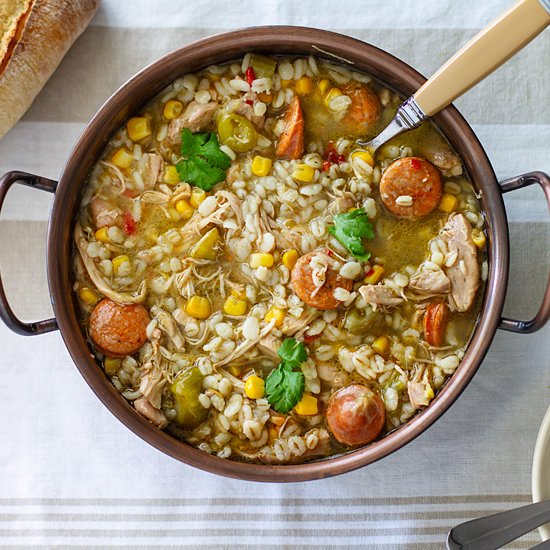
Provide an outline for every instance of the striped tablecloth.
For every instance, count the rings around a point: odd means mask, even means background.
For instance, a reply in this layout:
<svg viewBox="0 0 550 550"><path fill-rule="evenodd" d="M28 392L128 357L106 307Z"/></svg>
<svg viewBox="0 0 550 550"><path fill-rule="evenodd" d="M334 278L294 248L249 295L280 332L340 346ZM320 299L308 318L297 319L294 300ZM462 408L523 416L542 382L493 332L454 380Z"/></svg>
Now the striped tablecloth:
<svg viewBox="0 0 550 550"><path fill-rule="evenodd" d="M498 333L478 374L459 400L439 422L404 449L373 465L338 478L300 484L257 484L226 479L195 470L166 457L129 432L96 399L74 367L58 333L27 339L16 336L0 325L0 548L63 547L320 548L442 549L448 529L465 520L530 502L531 457L538 427L550 400L550 329L528 336ZM105 0L88 31L77 42L23 120L0 143L0 173L16 168L56 179L79 132L100 104L133 73L163 54L193 40L228 29L263 24L298 24L336 30L382 47L428 75L509 4L508 0L463 1L357 0L291 2L242 0L232 3L210 0L195 3L172 0ZM550 34L546 33L456 104L483 142L500 178L536 169L550 171ZM50 317L44 266L46 224L51 196L19 187L11 192L0 222L0 262L7 290L18 312L26 319ZM512 272L505 313L512 316L529 316L538 305L546 277L549 244L546 206L539 191L531 188L506 197L511 236ZM538 540L534 532L509 547L526 549Z"/></svg>

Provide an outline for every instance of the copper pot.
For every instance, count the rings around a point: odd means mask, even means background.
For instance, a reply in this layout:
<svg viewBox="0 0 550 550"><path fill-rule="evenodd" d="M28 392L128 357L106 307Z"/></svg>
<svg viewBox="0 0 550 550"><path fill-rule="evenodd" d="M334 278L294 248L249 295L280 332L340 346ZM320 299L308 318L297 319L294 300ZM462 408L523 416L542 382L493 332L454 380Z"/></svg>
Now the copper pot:
<svg viewBox="0 0 550 550"><path fill-rule="evenodd" d="M314 55L335 61L342 58L359 69L370 73L403 96L408 97L422 85L425 78L405 63L378 48L339 34L321 30L297 27L274 26L244 29L215 36L195 42L167 55L143 70L121 87L100 109L83 131L72 152L58 182L22 172L9 172L0 181L0 209L10 185L17 183L55 193L48 229L47 250L47 268L49 287L55 318L27 324L17 319L10 308L0 281L0 315L7 326L19 334L35 335L59 329L75 364L90 387L109 410L130 429L143 439L174 458L207 471L231 477L259 481L300 481L327 477L356 469L386 456L409 442L435 422L450 406L465 388L479 367L498 328L521 333L533 332L542 327L550 315L550 287L547 287L541 308L532 320L524 321L502 318L501 313L506 293L509 270L508 225L501 194L536 183L541 185L550 204L550 177L544 173L534 172L498 182L486 154L471 128L454 106L449 106L432 119L463 159L474 185L481 193L481 205L486 218L488 241L489 272L482 311L464 358L452 377L428 407L399 428L372 444L337 457L296 465L274 466L242 463L212 456L172 437L154 426L137 413L112 385L91 352L79 322L77 304L72 288L71 258L73 228L87 176L109 139L127 118L174 80L182 75L237 58L248 52L293 55Z"/></svg>

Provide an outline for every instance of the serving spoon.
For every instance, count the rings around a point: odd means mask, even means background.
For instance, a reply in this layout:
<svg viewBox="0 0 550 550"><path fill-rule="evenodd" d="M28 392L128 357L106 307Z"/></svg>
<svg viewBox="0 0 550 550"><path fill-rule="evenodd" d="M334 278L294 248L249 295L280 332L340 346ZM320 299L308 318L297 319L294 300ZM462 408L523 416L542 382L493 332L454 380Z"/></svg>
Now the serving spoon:
<svg viewBox="0 0 550 550"><path fill-rule="evenodd" d="M549 521L550 521L550 501L546 500L507 511L465 522L451 529L446 540L448 550L496 550ZM535 546L530 550L539 549L550 549L550 539Z"/></svg>
<svg viewBox="0 0 550 550"><path fill-rule="evenodd" d="M550 0L520 0L476 35L452 57L410 97L400 105L395 116L381 133L370 141L356 141L359 145L369 149L373 152L390 139L404 132L418 127L426 119L436 114L495 70L526 45L550 24Z"/></svg>

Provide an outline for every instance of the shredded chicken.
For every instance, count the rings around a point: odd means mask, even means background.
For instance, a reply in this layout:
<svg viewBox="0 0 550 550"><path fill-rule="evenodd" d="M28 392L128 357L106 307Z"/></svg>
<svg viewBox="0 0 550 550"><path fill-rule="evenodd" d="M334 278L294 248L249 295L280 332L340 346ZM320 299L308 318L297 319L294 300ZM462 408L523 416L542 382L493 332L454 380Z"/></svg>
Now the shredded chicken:
<svg viewBox="0 0 550 550"><path fill-rule="evenodd" d="M446 266L445 270L451 286L451 291L449 297L449 304L451 311L466 311L472 306L480 279L480 272L477 260L477 250L472 238L472 226L463 214L452 214L441 231L440 238L445 242L448 252L447 258L452 257L454 261L451 266Z"/></svg>
<svg viewBox="0 0 550 550"><path fill-rule="evenodd" d="M157 306L153 306L151 309L151 313L158 321L159 328L165 333L175 346L177 350L181 351L185 348L184 339L174 319L168 312Z"/></svg>
<svg viewBox="0 0 550 550"><path fill-rule="evenodd" d="M276 319L274 319L261 330L259 335L257 339L251 340L245 340L235 348L231 354L214 364L215 367L219 367L229 363L241 356L257 344L261 340L271 332L275 326Z"/></svg>
<svg viewBox="0 0 550 550"><path fill-rule="evenodd" d="M282 344L282 340L272 335L269 335L261 339L258 343L256 347L262 354L274 359L279 359L277 351Z"/></svg>
<svg viewBox="0 0 550 550"><path fill-rule="evenodd" d="M337 388L341 387L345 385L349 382L349 375L344 371L339 368L335 365L330 363L322 362L318 362L316 366L317 366L317 372L319 379L331 385L332 387Z"/></svg>
<svg viewBox="0 0 550 550"><path fill-rule="evenodd" d="M429 296L450 293L451 286L450 281L442 270L436 270L434 271L423 271L416 274L409 280L408 288L418 294L425 296Z"/></svg>
<svg viewBox="0 0 550 550"><path fill-rule="evenodd" d="M90 211L93 222L96 229L106 226L116 225L120 219L121 212L118 208L114 208L110 203L96 196L89 202Z"/></svg>
<svg viewBox="0 0 550 550"><path fill-rule="evenodd" d="M264 115L256 115L252 106L244 100L239 103L239 106L235 109L234 113L245 117L251 122L260 130L263 128L265 119Z"/></svg>
<svg viewBox="0 0 550 550"><path fill-rule="evenodd" d="M161 156L155 153L147 153L147 159L143 173L143 178L145 189L152 189L155 185L161 173L162 169L163 161Z"/></svg>
<svg viewBox="0 0 550 550"><path fill-rule="evenodd" d="M334 198L334 200L329 203L328 208L328 212L334 215L342 212L346 212L355 206L355 202L351 194L344 194L346 195Z"/></svg>
<svg viewBox="0 0 550 550"><path fill-rule="evenodd" d="M139 390L144 398L145 397L152 406L157 409L160 409L161 405L163 389L167 381L161 369L150 361L143 366L142 371L142 376L139 388Z"/></svg>
<svg viewBox="0 0 550 550"><path fill-rule="evenodd" d="M112 289L95 264L94 260L87 254L86 248L88 243L83 233L81 226L78 222L75 227L74 237L80 256L88 274L95 286L101 293L119 304L140 303L144 301L147 293L147 287L145 281L141 282L138 294L132 294L125 292L119 292Z"/></svg>
<svg viewBox="0 0 550 550"><path fill-rule="evenodd" d="M201 104L195 101L191 101L181 116L173 120L168 127L167 140L170 144L175 144L181 142L181 132L183 128L187 128L192 132L198 132L208 129L213 119L214 114L218 106L217 102L210 102L206 104Z"/></svg>
<svg viewBox="0 0 550 550"><path fill-rule="evenodd" d="M407 388L408 394L411 405L416 409L427 406L429 405L431 397L433 397L433 391L429 385L423 382L407 382Z"/></svg>
<svg viewBox="0 0 550 550"><path fill-rule="evenodd" d="M307 329L314 320L323 313L313 308L306 310L298 319L290 315L285 316L281 330L284 335L291 336L295 335Z"/></svg>
<svg viewBox="0 0 550 550"><path fill-rule="evenodd" d="M403 297L396 295L394 291L390 288L382 285L365 285L359 288L359 292L366 302L374 306L395 306L400 304L404 301Z"/></svg>
<svg viewBox="0 0 550 550"><path fill-rule="evenodd" d="M445 176L457 176L462 174L463 170L461 161L458 156L447 149L448 150L430 151L424 151L426 159L439 168Z"/></svg>
<svg viewBox="0 0 550 550"><path fill-rule="evenodd" d="M146 397L139 397L134 403L134 407L139 413L161 429L162 429L168 425L168 421L162 411L154 407Z"/></svg>

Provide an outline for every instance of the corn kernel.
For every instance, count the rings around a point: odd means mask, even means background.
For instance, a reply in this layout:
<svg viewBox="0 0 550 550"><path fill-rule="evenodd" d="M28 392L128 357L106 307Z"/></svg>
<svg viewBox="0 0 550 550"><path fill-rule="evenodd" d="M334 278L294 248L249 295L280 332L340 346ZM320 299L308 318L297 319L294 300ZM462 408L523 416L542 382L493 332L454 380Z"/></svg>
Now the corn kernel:
<svg viewBox="0 0 550 550"><path fill-rule="evenodd" d="M330 85L330 82L327 78L320 80L318 84L317 83L318 88L322 95L324 95Z"/></svg>
<svg viewBox="0 0 550 550"><path fill-rule="evenodd" d="M353 152L352 152L351 156L352 160L357 158L372 167L374 166L374 160L372 156L368 151L358 150Z"/></svg>
<svg viewBox="0 0 550 550"><path fill-rule="evenodd" d="M280 328L283 324L285 314L284 310L275 307L271 307L267 312L264 318L265 322L269 324L273 320L275 320L275 327Z"/></svg>
<svg viewBox="0 0 550 550"><path fill-rule="evenodd" d="M188 301L186 305L186 311L188 315L197 319L205 319L209 317L211 313L211 306L209 300L205 297L195 295L191 297Z"/></svg>
<svg viewBox="0 0 550 550"><path fill-rule="evenodd" d="M238 316L244 315L247 310L247 302L239 299L234 296L229 296L226 300L223 307L224 311L227 315Z"/></svg>
<svg viewBox="0 0 550 550"><path fill-rule="evenodd" d="M246 380L244 389L247 396L251 399L259 399L263 397L265 393L265 383L263 379L255 375L250 375Z"/></svg>
<svg viewBox="0 0 550 550"><path fill-rule="evenodd" d="M119 358L105 357L104 362L104 368L107 374L111 376L115 375L121 367L121 362L123 361Z"/></svg>
<svg viewBox="0 0 550 550"><path fill-rule="evenodd" d="M197 188L193 188L192 193L191 191L190 203L194 208L198 208L199 205L203 202L206 197L206 193L203 189Z"/></svg>
<svg viewBox="0 0 550 550"><path fill-rule="evenodd" d="M285 251L282 256L282 261L283 265L287 267L290 271L291 270L293 269L297 261L299 256L297 250L293 249L288 249L290 250Z"/></svg>
<svg viewBox="0 0 550 550"><path fill-rule="evenodd" d="M337 97L342 95L342 93L340 89L336 88L331 88L325 96L324 99L325 106L328 108L330 106L330 102Z"/></svg>
<svg viewBox="0 0 550 550"><path fill-rule="evenodd" d="M250 258L250 267L254 268L263 267L272 267L274 263L274 258L272 254L268 253L253 253Z"/></svg>
<svg viewBox="0 0 550 550"><path fill-rule="evenodd" d="M444 194L442 197L439 205L439 209L444 212L449 213L453 212L456 208L458 204L458 200L456 196L449 194Z"/></svg>
<svg viewBox="0 0 550 550"><path fill-rule="evenodd" d="M122 147L116 151L111 158L112 162L119 168L128 168L134 161L134 157L127 148Z"/></svg>
<svg viewBox="0 0 550 550"><path fill-rule="evenodd" d="M113 269L116 275L120 271L120 267L125 263L130 261L129 260L128 256L124 255L119 255L112 260Z"/></svg>
<svg viewBox="0 0 550 550"><path fill-rule="evenodd" d="M82 287L79 292L79 296L82 302L87 305L95 305L99 298L94 291L87 287Z"/></svg>
<svg viewBox="0 0 550 550"><path fill-rule="evenodd" d="M133 117L128 121L127 125L127 129L128 135L132 141L139 141L151 135L152 131L151 128L151 124L149 119L145 117Z"/></svg>
<svg viewBox="0 0 550 550"><path fill-rule="evenodd" d="M230 293L231 293L232 296L240 300L245 300L247 299L246 292L243 290L238 290L233 288Z"/></svg>
<svg viewBox="0 0 550 550"><path fill-rule="evenodd" d="M198 259L202 259L215 260L217 252L215 247L219 239L219 232L217 228L212 228L193 246L189 252L190 257Z"/></svg>
<svg viewBox="0 0 550 550"><path fill-rule="evenodd" d="M264 103L270 103L272 100L272 95L267 93L258 93L258 99Z"/></svg>
<svg viewBox="0 0 550 550"><path fill-rule="evenodd" d="M285 422L287 417L283 415L278 414L274 414L272 413L270 417L270 421L276 426L281 427Z"/></svg>
<svg viewBox="0 0 550 550"><path fill-rule="evenodd" d="M165 169L163 175L163 182L171 185L175 185L180 182L179 175L176 166L172 165L168 165Z"/></svg>
<svg viewBox="0 0 550 550"><path fill-rule="evenodd" d="M385 336L381 336L377 338L374 341L371 346L374 352L382 356L387 355L390 345L390 341L389 337Z"/></svg>
<svg viewBox="0 0 550 550"><path fill-rule="evenodd" d="M177 201L175 205L176 210L181 217L186 220L190 219L193 215L195 210L191 204L186 199L182 199Z"/></svg>
<svg viewBox="0 0 550 550"><path fill-rule="evenodd" d="M272 160L269 158L263 157L257 154L252 161L252 173L259 177L267 176L271 169L272 165Z"/></svg>
<svg viewBox="0 0 550 550"><path fill-rule="evenodd" d="M176 118L181 114L183 109L183 105L180 101L171 99L172 100L167 101L164 107L163 112L163 116L168 120L172 120Z"/></svg>
<svg viewBox="0 0 550 550"><path fill-rule="evenodd" d="M304 393L301 399L294 408L295 412L300 415L305 416L312 416L318 414L318 402L317 398L308 393Z"/></svg>
<svg viewBox="0 0 550 550"><path fill-rule="evenodd" d="M226 367L226 370L232 375L236 377L240 378L242 374L242 370L240 366L238 365L230 365Z"/></svg>
<svg viewBox="0 0 550 550"><path fill-rule="evenodd" d="M292 83L292 80L288 80L282 79L281 82L281 88L285 89L290 87Z"/></svg>
<svg viewBox="0 0 550 550"><path fill-rule="evenodd" d="M106 243L110 242L110 240L108 234L108 228L106 227L102 227L95 232L95 236L96 240Z"/></svg>
<svg viewBox="0 0 550 550"><path fill-rule="evenodd" d="M472 239L474 243L478 249L482 249L485 247L486 241L486 237L484 233L481 229L475 227L472 231Z"/></svg>
<svg viewBox="0 0 550 550"><path fill-rule="evenodd" d="M313 82L311 78L306 76L304 76L298 80L295 85L296 93L301 96L305 96L310 94L313 89Z"/></svg>
<svg viewBox="0 0 550 550"><path fill-rule="evenodd" d="M375 284L379 282L382 277L384 273L384 268L379 265L374 265L363 280L367 284Z"/></svg>
<svg viewBox="0 0 550 550"><path fill-rule="evenodd" d="M298 181L306 183L312 182L315 174L315 170L312 166L305 164L297 164L294 168L292 174L292 178Z"/></svg>

